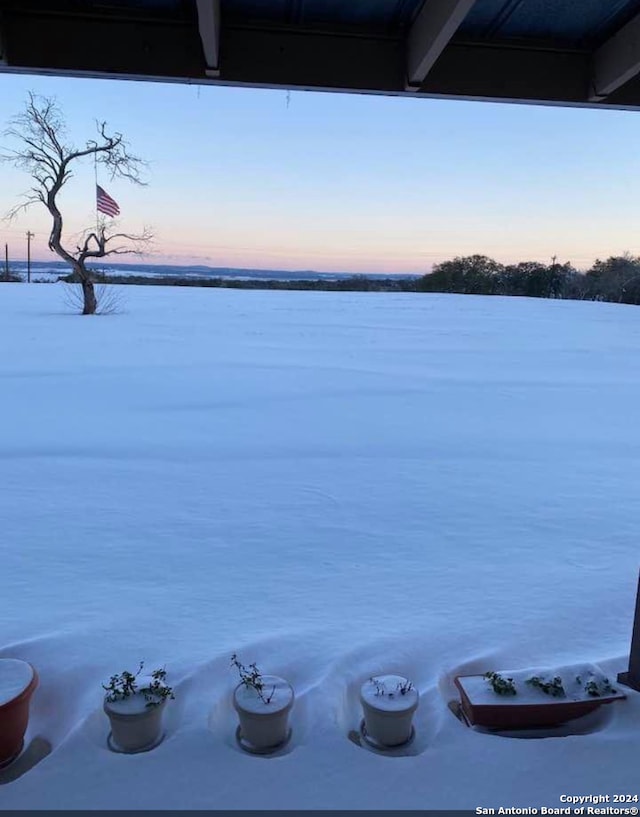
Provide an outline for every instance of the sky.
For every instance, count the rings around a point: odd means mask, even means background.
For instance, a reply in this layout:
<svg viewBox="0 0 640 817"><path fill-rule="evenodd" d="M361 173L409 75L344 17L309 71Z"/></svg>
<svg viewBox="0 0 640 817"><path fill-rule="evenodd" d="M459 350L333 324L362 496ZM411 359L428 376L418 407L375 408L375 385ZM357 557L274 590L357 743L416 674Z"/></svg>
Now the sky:
<svg viewBox="0 0 640 817"><path fill-rule="evenodd" d="M0 74L1 129L23 109L29 91L55 98L65 113L69 139L78 146L95 135L95 120L103 120L126 137L133 151L148 160L145 188L100 174L99 182L120 205L119 229L134 232L150 226L155 240L143 262L265 269L424 274L437 262L459 255L483 253L503 262L558 259L586 270L595 259L628 252L640 255L640 201L636 193L640 164L640 113L620 111L306 92ZM10 223L0 222L0 243L8 243L11 260L26 259L26 230L33 231L32 259L57 260L46 246L50 223L46 209L34 207ZM61 198L68 240L95 221L94 168L90 160L78 167ZM0 215L5 215L31 183L28 175L5 164L0 167Z"/></svg>

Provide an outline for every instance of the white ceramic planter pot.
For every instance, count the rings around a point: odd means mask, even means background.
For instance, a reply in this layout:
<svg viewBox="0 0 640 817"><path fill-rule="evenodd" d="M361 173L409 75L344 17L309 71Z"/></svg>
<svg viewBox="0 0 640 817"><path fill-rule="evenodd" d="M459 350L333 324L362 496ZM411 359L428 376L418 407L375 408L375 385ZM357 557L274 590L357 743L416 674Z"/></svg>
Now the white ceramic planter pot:
<svg viewBox="0 0 640 817"><path fill-rule="evenodd" d="M267 752L284 744L289 738L289 715L294 703L294 690L287 681L276 676L263 676L265 698L270 699L267 704L260 698L255 690L240 683L234 691L233 704L239 716L241 745L246 743L250 751Z"/></svg>
<svg viewBox="0 0 640 817"><path fill-rule="evenodd" d="M367 735L373 742L384 747L395 747L406 743L412 738L412 720L419 703L419 693L414 687L402 694L400 686L407 683L404 677L396 675L375 676L376 685L370 678L361 686L360 699L363 710L365 727Z"/></svg>
<svg viewBox="0 0 640 817"><path fill-rule="evenodd" d="M144 696L139 692L122 701L112 702L104 701L104 710L109 718L111 726L111 735L110 742L114 750L126 753L134 753L146 751L154 747L161 742L163 735L163 713L166 703L166 699L154 706L147 706Z"/></svg>

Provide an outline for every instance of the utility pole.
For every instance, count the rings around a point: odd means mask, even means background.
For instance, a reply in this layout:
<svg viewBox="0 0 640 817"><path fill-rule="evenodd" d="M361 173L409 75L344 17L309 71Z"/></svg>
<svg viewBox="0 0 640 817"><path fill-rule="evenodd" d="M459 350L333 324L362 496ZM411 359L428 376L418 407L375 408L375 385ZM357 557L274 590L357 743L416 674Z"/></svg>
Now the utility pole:
<svg viewBox="0 0 640 817"><path fill-rule="evenodd" d="M8 251L8 243L5 243L5 280L9 282L9 272Z"/></svg>
<svg viewBox="0 0 640 817"><path fill-rule="evenodd" d="M31 239L35 237L35 234L28 230L26 234L27 238L27 282L30 283L31 269L31 249L30 251L31 243Z"/></svg>

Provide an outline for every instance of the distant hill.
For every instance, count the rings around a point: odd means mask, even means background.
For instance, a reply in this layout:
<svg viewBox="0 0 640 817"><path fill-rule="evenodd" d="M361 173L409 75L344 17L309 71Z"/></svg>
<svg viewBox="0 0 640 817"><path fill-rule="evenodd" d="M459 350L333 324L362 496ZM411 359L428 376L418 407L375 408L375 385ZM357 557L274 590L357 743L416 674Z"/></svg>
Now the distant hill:
<svg viewBox="0 0 640 817"><path fill-rule="evenodd" d="M212 267L200 265L190 266L143 264L102 264L90 266L94 270L103 272L110 276L120 276L129 275L133 276L203 278L220 278L252 280L313 281L350 279L356 277L375 279L418 279L419 275L368 273L359 275L348 272L321 272L310 270L295 271ZM69 266L62 262L31 262L31 278L61 276L69 274ZM12 271L26 276L27 268L26 262L12 262L10 266Z"/></svg>

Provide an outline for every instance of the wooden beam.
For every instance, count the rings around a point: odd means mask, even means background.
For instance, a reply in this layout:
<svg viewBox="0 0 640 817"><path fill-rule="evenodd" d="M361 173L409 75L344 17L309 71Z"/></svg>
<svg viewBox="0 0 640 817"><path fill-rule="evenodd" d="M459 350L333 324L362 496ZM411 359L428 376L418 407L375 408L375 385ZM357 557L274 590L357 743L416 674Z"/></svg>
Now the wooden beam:
<svg viewBox="0 0 640 817"><path fill-rule="evenodd" d="M136 21L111 19L67 18L61 15L46 14L46 9L41 15L17 12L4 15L3 34L5 38L7 69L13 71L26 70L35 73L59 74L74 73L79 76L124 76L137 79L158 78L195 80L204 78L204 61L197 27L193 25L151 20L143 25ZM96 48L96 42L109 44L109 47Z"/></svg>
<svg viewBox="0 0 640 817"><path fill-rule="evenodd" d="M599 101L604 99L626 83L640 73L640 14L634 18L601 46L596 51L593 58L593 66L590 92L589 97L590 101Z"/></svg>
<svg viewBox="0 0 640 817"><path fill-rule="evenodd" d="M421 93L429 96L494 101L528 102L579 105L586 105L589 75L589 53L551 51L512 47L495 47L453 42L446 49L420 88Z"/></svg>
<svg viewBox="0 0 640 817"><path fill-rule="evenodd" d="M255 29L230 26L225 26L224 47L224 59L221 81L236 84L256 85L325 90L338 89L348 91L391 93L403 90L404 48L400 40L345 36L326 33L299 32L294 26L288 29Z"/></svg>
<svg viewBox="0 0 640 817"><path fill-rule="evenodd" d="M220 0L197 0L198 26L206 64L205 72L207 76L216 77L220 75L219 58L220 30Z"/></svg>
<svg viewBox="0 0 640 817"><path fill-rule="evenodd" d="M477 0L426 0L409 33L407 44L407 88L411 89L421 85L429 72L474 4Z"/></svg>

